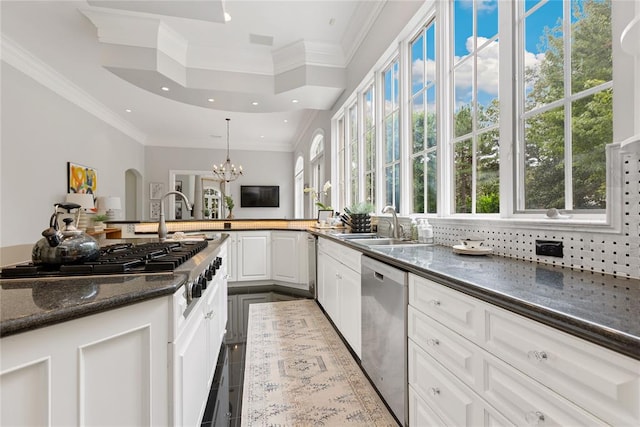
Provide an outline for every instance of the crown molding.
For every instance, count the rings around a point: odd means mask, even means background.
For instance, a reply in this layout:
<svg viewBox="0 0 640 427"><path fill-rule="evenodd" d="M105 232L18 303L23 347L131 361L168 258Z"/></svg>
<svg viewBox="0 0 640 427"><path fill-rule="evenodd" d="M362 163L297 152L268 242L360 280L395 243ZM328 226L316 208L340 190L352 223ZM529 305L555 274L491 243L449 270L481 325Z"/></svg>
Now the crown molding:
<svg viewBox="0 0 640 427"><path fill-rule="evenodd" d="M360 3L354 15L353 21L345 33L342 39L342 43L344 54L345 64L349 64L362 43L374 24L386 4L388 0L383 1L369 2L364 2Z"/></svg>
<svg viewBox="0 0 640 427"><path fill-rule="evenodd" d="M74 104L143 145L147 139L147 135L123 119L97 100L49 66L2 33L1 44L1 60L7 63L63 98Z"/></svg>
<svg viewBox="0 0 640 427"><path fill-rule="evenodd" d="M340 46L328 43L308 41L309 40L299 40L273 52L272 56L273 60L274 74L278 75L306 65L316 65L330 67L343 68L346 66L344 56Z"/></svg>

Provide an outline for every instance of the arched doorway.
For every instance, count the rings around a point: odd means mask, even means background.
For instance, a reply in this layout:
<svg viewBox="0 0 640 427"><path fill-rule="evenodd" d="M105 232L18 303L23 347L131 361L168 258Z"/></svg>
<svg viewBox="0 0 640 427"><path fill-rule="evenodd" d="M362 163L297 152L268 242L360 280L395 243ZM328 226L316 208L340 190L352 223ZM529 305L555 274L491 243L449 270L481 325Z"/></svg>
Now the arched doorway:
<svg viewBox="0 0 640 427"><path fill-rule="evenodd" d="M125 171L125 211L124 219L129 220L143 220L143 210L142 203L143 197L142 178L142 174L135 169L129 169Z"/></svg>

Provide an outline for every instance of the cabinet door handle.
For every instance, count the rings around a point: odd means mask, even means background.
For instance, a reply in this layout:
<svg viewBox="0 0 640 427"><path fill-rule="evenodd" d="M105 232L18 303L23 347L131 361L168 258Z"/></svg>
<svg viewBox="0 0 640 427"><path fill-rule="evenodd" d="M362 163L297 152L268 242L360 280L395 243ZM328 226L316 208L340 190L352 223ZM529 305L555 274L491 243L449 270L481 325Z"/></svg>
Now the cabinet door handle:
<svg viewBox="0 0 640 427"><path fill-rule="evenodd" d="M430 394L433 396L438 396L440 393L440 389L437 387L431 387L429 390Z"/></svg>
<svg viewBox="0 0 640 427"><path fill-rule="evenodd" d="M532 411L525 414L525 418L526 422L530 425L538 425L545 422L545 418L544 414L538 411Z"/></svg>
<svg viewBox="0 0 640 427"><path fill-rule="evenodd" d="M548 354L544 351L536 351L532 350L527 353L527 357L531 360L539 362L543 362L548 360L549 358Z"/></svg>
<svg viewBox="0 0 640 427"><path fill-rule="evenodd" d="M437 338L432 338L434 339L429 339L427 340L427 344L431 346L437 346L441 343L440 342Z"/></svg>
<svg viewBox="0 0 640 427"><path fill-rule="evenodd" d="M212 318L214 314L214 310L212 310L208 312L205 316L206 319L210 319Z"/></svg>
<svg viewBox="0 0 640 427"><path fill-rule="evenodd" d="M440 300L434 299L435 300L431 300L430 303L434 306L440 306L441 304Z"/></svg>

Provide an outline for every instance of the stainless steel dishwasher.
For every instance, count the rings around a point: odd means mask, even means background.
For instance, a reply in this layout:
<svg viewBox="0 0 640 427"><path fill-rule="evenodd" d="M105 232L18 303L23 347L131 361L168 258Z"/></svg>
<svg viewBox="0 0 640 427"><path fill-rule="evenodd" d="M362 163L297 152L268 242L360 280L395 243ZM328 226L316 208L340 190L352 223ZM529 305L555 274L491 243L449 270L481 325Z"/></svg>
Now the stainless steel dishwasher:
<svg viewBox="0 0 640 427"><path fill-rule="evenodd" d="M361 362L363 368L394 414L403 426L408 425L407 354L407 312L408 296L407 273L371 258L363 256L361 265L362 281L361 295L362 299L362 320L361 333L362 353Z"/></svg>

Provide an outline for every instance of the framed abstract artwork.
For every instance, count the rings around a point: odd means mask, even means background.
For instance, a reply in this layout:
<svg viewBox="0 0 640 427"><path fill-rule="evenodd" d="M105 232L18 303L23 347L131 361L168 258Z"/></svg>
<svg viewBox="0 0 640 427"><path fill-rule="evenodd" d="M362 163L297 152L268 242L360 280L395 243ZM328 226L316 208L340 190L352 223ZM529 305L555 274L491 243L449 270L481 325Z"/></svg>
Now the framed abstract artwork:
<svg viewBox="0 0 640 427"><path fill-rule="evenodd" d="M70 162L67 162L67 193L73 193L96 194L97 190L97 172L94 168L81 165Z"/></svg>

